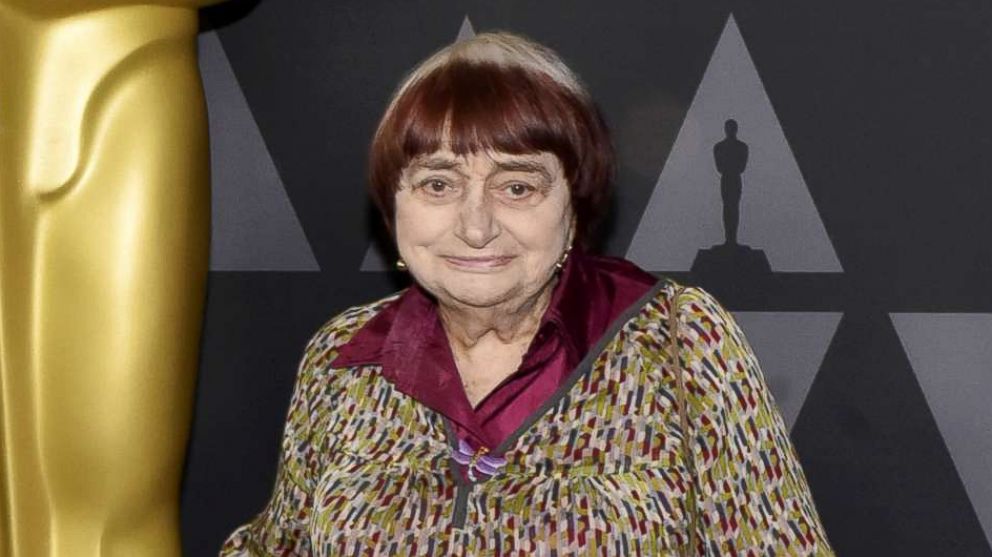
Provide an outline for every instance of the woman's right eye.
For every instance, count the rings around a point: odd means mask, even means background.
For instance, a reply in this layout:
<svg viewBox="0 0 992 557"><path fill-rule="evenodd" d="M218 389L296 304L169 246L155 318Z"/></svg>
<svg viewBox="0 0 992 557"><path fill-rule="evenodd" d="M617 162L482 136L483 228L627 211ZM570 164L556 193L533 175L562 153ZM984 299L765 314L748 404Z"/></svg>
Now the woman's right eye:
<svg viewBox="0 0 992 557"><path fill-rule="evenodd" d="M416 189L422 192L429 197L438 198L444 198L451 194L455 188L448 181L435 178L422 181L418 184Z"/></svg>

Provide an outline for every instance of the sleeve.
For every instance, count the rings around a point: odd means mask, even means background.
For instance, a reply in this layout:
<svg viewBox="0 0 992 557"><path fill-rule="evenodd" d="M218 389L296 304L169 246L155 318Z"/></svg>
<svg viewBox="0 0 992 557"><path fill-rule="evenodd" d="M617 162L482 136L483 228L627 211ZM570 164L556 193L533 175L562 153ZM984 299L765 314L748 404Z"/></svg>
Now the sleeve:
<svg viewBox="0 0 992 557"><path fill-rule="evenodd" d="M318 473L320 451L315 438L314 417L321 411L319 404L321 383L319 370L321 362L326 362L320 340L322 335L318 333L309 341L298 369L296 382L291 400L283 436L273 494L265 509L250 522L236 529L227 539L220 551L220 557L257 557L266 556L295 557L312 555L308 530L313 506L313 485Z"/></svg>
<svg viewBox="0 0 992 557"><path fill-rule="evenodd" d="M709 293L699 287L687 287L679 301L679 350L686 379L687 400L695 468L694 484L697 513L696 555L735 555L753 557L770 555L834 556L814 504L811 491L786 427L752 350L732 315Z"/></svg>

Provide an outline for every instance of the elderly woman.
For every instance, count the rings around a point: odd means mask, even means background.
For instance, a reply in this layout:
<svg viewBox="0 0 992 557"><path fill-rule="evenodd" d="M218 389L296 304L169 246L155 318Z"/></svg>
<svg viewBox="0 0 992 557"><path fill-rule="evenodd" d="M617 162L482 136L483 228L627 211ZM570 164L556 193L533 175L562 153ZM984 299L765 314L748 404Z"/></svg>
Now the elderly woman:
<svg viewBox="0 0 992 557"><path fill-rule="evenodd" d="M311 338L301 364L287 422L274 493L266 509L228 538L221 555L832 555L804 474L752 351L732 316L706 291L652 276L628 261L584 252L605 206L614 160L604 123L577 77L549 49L507 33L486 33L443 49L418 66L395 92L371 145L371 191L401 254L397 266L410 272L412 287L384 299L349 309L331 319Z"/></svg>

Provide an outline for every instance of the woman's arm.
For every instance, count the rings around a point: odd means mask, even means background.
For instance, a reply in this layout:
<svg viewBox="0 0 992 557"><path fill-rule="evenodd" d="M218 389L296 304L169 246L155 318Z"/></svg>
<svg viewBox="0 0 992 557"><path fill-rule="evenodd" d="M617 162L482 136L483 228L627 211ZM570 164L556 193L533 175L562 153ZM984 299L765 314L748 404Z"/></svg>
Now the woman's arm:
<svg viewBox="0 0 992 557"><path fill-rule="evenodd" d="M323 329L309 341L299 367L283 436L280 457L273 495L264 510L250 522L240 527L231 534L221 549L220 557L311 556L308 528L313 507L313 485L319 468L320 448L315 437L314 414L321 412L319 390L322 383L318 362L326 362L326 358L317 356L323 353Z"/></svg>
<svg viewBox="0 0 992 557"><path fill-rule="evenodd" d="M733 317L712 295L697 286L684 289L679 304L679 350L686 376L687 399L694 457L696 502L698 515L697 554L756 556L771 555L804 555L829 556L834 554L818 515L809 486L783 420L768 388L753 351ZM701 551L704 542L708 551Z"/></svg>
<svg viewBox="0 0 992 557"><path fill-rule="evenodd" d="M333 430L345 414L338 402L348 388L350 375L331 365L343 345L377 313L401 294L396 293L371 303L352 307L327 321L309 340L300 364L287 418L273 495L265 509L250 522L234 531L222 547L220 557L257 557L266 556L293 557L308 556L313 553L310 543L310 524L314 506L313 494L336 442Z"/></svg>

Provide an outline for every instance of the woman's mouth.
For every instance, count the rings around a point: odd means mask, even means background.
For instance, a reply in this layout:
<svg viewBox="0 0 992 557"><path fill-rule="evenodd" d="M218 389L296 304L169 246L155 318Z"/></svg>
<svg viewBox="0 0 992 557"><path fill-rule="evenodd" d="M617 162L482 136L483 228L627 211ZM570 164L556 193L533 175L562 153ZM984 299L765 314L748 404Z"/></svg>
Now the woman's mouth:
<svg viewBox="0 0 992 557"><path fill-rule="evenodd" d="M516 256L441 256L450 264L459 268L473 270L488 270L497 269L504 266L510 262Z"/></svg>

